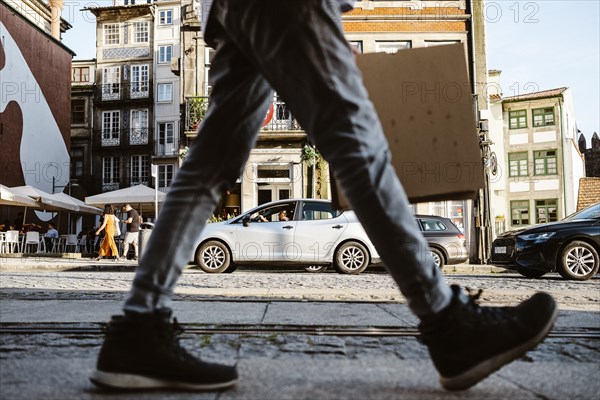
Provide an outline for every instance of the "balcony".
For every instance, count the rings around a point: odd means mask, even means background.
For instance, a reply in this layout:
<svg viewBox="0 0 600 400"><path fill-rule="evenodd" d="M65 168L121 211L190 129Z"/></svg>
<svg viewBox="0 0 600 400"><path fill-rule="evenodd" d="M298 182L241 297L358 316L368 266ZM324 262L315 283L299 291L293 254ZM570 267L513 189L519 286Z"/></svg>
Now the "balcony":
<svg viewBox="0 0 600 400"><path fill-rule="evenodd" d="M95 101L104 101L108 102L111 101L134 100L142 99L143 100L150 100L152 96L151 82L135 82L130 84L125 84L115 83L98 85L96 88Z"/></svg>
<svg viewBox="0 0 600 400"><path fill-rule="evenodd" d="M147 128L132 128L129 132L129 139L130 145L144 145L149 143L149 129Z"/></svg>
<svg viewBox="0 0 600 400"><path fill-rule="evenodd" d="M101 146L104 147L108 147L119 146L120 144L120 136L121 138L120 130L114 130L104 131L104 129L101 133Z"/></svg>
<svg viewBox="0 0 600 400"><path fill-rule="evenodd" d="M155 143L155 148L154 152L156 157L179 157L179 149L180 145L178 140L168 139L167 140L163 139L158 139Z"/></svg>
<svg viewBox="0 0 600 400"><path fill-rule="evenodd" d="M271 132L277 132L282 133L288 131L298 132L303 130L298 122L293 116L285 103L278 96L274 96L274 100L265 118L266 124L262 127L262 131ZM196 131L200 122L205 118L209 103L209 97L188 97L185 101L185 132Z"/></svg>
<svg viewBox="0 0 600 400"><path fill-rule="evenodd" d="M131 83L130 86L130 98L133 99L148 98L150 93L149 88L149 84L148 82L144 82L140 83L139 82L135 83Z"/></svg>

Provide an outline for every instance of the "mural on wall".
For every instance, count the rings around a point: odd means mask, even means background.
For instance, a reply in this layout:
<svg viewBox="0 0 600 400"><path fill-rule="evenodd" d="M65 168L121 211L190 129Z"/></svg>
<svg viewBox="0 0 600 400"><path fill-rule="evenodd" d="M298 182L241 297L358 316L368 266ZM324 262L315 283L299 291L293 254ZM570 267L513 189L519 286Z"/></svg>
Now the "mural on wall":
<svg viewBox="0 0 600 400"><path fill-rule="evenodd" d="M60 192L68 184L70 171L69 140L70 116L70 66L72 53L58 42L49 37L0 4L0 84L2 88L0 98L0 183L10 186L30 185L41 190L51 193L54 185ZM42 222L48 220L53 214L37 213Z"/></svg>

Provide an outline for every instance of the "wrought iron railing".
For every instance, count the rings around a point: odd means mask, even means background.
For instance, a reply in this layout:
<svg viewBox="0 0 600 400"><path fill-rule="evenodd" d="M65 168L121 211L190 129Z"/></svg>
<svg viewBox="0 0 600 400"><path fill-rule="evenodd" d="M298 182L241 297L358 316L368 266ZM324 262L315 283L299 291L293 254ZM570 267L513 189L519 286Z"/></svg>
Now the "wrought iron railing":
<svg viewBox="0 0 600 400"><path fill-rule="evenodd" d="M265 118L266 125L261 128L266 131L300 131L303 129L294 117L285 102L283 102L279 96L275 95L273 99L273 104ZM187 97L185 103L185 131L195 131L201 122L205 117L208 109L209 97L199 96L197 97Z"/></svg>
<svg viewBox="0 0 600 400"><path fill-rule="evenodd" d="M131 128L129 131L129 143L132 145L143 145L149 143L149 134L150 128Z"/></svg>
<svg viewBox="0 0 600 400"><path fill-rule="evenodd" d="M128 100L151 99L152 95L152 86L151 82L134 82L132 83L117 83L101 84L96 86L96 101L111 101Z"/></svg>
<svg viewBox="0 0 600 400"><path fill-rule="evenodd" d="M155 149L154 151L156 156L161 156L165 157L178 156L179 154L179 149L180 145L178 140L170 139L164 139L160 138L156 140L154 147Z"/></svg>

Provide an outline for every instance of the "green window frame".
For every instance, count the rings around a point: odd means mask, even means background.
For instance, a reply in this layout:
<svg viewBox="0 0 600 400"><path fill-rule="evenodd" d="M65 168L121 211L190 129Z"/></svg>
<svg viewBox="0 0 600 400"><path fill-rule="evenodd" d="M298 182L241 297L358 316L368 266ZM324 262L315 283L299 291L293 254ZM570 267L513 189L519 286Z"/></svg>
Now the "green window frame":
<svg viewBox="0 0 600 400"><path fill-rule="evenodd" d="M536 218L536 223L543 223L554 222L558 221L558 199L546 199L542 200L535 200Z"/></svg>
<svg viewBox="0 0 600 400"><path fill-rule="evenodd" d="M551 175L558 175L557 156L557 150L543 150L541 151L534 151L534 173L536 176Z"/></svg>
<svg viewBox="0 0 600 400"><path fill-rule="evenodd" d="M510 201L511 217L511 226L521 226L530 224L530 206L528 200Z"/></svg>
<svg viewBox="0 0 600 400"><path fill-rule="evenodd" d="M554 107L548 107L546 108L532 109L532 115L533 127L550 126L555 124Z"/></svg>
<svg viewBox="0 0 600 400"><path fill-rule="evenodd" d="M509 177L529 176L529 171L528 152L519 152L517 153L508 153L509 171Z"/></svg>
<svg viewBox="0 0 600 400"><path fill-rule="evenodd" d="M509 129L518 129L527 128L527 110L518 110L514 111L509 111Z"/></svg>

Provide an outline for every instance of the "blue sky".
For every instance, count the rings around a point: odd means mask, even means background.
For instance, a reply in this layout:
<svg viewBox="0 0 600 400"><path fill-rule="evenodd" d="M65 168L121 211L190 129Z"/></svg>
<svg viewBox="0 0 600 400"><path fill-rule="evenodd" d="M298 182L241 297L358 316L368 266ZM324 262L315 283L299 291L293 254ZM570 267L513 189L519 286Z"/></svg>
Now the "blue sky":
<svg viewBox="0 0 600 400"><path fill-rule="evenodd" d="M543 0L531 1L509 0L486 0L486 22L488 68L502 70L501 83L503 94L507 96L561 87L570 87L572 91L578 128L584 133L589 142L593 132L600 132L600 80L600 0ZM66 0L63 15L74 27L63 35L64 43L77 53L76 59L90 59L95 57L95 21L92 14L80 10L88 6L104 6L112 4L112 0Z"/></svg>

